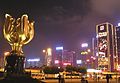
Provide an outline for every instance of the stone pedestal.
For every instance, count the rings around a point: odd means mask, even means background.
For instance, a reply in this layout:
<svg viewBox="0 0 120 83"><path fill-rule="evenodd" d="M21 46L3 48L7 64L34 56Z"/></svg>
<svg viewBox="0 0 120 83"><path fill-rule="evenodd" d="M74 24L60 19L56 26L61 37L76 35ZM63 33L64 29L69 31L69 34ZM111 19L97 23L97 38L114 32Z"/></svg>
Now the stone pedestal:
<svg viewBox="0 0 120 83"><path fill-rule="evenodd" d="M20 76L24 74L25 73L24 66L25 58L26 57L15 54L10 54L9 56L5 57L5 63L6 61L5 66L5 71L4 69L5 74L5 77L18 76Z"/></svg>

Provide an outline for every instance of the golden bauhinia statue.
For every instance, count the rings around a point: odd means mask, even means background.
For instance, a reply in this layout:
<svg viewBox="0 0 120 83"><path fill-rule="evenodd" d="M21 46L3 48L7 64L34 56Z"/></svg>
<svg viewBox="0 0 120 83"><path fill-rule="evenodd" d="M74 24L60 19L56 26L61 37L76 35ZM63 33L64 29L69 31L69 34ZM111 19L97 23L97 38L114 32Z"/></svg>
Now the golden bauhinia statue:
<svg viewBox="0 0 120 83"><path fill-rule="evenodd" d="M22 17L15 20L13 17L8 14L6 14L5 16L6 20L5 18L4 28L3 31L5 39L7 39L8 43L11 45L12 49L12 51L17 52L15 53L21 54L22 52L22 47L25 43L26 44L31 41L34 35L34 22L29 22L28 17L27 15L23 15Z"/></svg>
<svg viewBox="0 0 120 83"><path fill-rule="evenodd" d="M7 14L5 16L5 22L3 28L3 33L5 38L11 46L12 48L12 52L11 50L10 55L6 56L5 72L8 74L19 73L23 73L24 68L23 65L24 67L24 63L25 57L23 55L22 46L28 43L33 39L34 33L34 24L33 20L31 23L28 19L28 16L25 14L21 16L23 17L19 18L16 19L11 16L12 15Z"/></svg>

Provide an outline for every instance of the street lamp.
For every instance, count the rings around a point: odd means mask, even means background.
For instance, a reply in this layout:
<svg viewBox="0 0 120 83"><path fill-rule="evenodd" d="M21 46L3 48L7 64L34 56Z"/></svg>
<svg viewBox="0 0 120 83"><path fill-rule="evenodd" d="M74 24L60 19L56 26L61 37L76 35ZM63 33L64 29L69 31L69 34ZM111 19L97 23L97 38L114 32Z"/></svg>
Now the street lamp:
<svg viewBox="0 0 120 83"><path fill-rule="evenodd" d="M43 53L47 52L45 51L47 50L43 50Z"/></svg>

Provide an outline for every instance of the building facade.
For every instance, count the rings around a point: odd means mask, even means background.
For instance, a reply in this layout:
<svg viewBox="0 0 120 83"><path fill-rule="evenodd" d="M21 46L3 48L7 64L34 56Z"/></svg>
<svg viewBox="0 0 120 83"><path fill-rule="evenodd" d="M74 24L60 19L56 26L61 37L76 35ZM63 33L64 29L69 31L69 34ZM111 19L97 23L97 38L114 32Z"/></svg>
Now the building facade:
<svg viewBox="0 0 120 83"><path fill-rule="evenodd" d="M25 66L24 64L25 68L39 68L41 65L40 58L36 58L32 59L26 59L25 62Z"/></svg>
<svg viewBox="0 0 120 83"><path fill-rule="evenodd" d="M118 65L120 65L120 26L117 26L116 29L117 42L117 46L118 58Z"/></svg>
<svg viewBox="0 0 120 83"><path fill-rule="evenodd" d="M75 56L75 52L73 51L66 50L60 49L58 50L56 50L54 60L54 64L57 66L64 67L68 65L73 65L74 67L75 63L75 59L76 60Z"/></svg>
<svg viewBox="0 0 120 83"><path fill-rule="evenodd" d="M97 45L98 59L98 68L99 68L105 71L113 71L117 68L118 64L118 58L117 43L117 39L116 30L116 26L115 28L112 24L108 23L104 23L100 24L96 26L97 40Z"/></svg>

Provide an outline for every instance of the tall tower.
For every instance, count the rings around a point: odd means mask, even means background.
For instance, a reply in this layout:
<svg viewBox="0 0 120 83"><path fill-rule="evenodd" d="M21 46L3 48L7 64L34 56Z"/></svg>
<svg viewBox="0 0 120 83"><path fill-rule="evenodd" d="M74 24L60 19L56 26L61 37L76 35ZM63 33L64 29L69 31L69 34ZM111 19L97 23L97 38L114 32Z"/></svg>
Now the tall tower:
<svg viewBox="0 0 120 83"><path fill-rule="evenodd" d="M117 26L116 28L116 32L117 44L117 48L118 54L117 52L118 56L118 63L120 66L120 26Z"/></svg>
<svg viewBox="0 0 120 83"><path fill-rule="evenodd" d="M103 70L110 71L112 71L116 69L118 64L118 60L117 47L116 31L116 29L112 24L108 23L104 23L100 24L96 26L97 40L97 44L98 58L98 67Z"/></svg>
<svg viewBox="0 0 120 83"><path fill-rule="evenodd" d="M47 48L47 51L45 59L46 60L46 64L47 66L51 66L52 62L52 49L51 48Z"/></svg>

